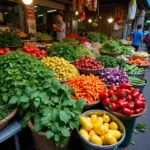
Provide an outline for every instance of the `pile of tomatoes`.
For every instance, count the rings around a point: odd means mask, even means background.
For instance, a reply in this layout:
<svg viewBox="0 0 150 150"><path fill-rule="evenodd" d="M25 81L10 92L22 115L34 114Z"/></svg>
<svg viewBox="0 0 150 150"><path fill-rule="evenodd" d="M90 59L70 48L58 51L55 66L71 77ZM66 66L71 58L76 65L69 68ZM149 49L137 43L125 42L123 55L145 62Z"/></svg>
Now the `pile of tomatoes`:
<svg viewBox="0 0 150 150"><path fill-rule="evenodd" d="M121 83L119 86L119 87L112 85L109 90L104 91L106 92L101 93L101 97L103 100L103 106L107 107L108 109L112 111L116 111L128 116L130 116L134 114L139 114L143 112L145 108L146 104L146 101L143 95L144 94L140 94L140 90L135 88L131 85L127 83Z"/></svg>
<svg viewBox="0 0 150 150"><path fill-rule="evenodd" d="M104 64L100 62L97 62L90 57L89 56L85 56L80 59L75 61L74 60L74 65L79 68L88 69L99 69L104 67Z"/></svg>
<svg viewBox="0 0 150 150"><path fill-rule="evenodd" d="M9 48L3 48L5 49L0 49L0 55L4 55L8 53L10 50Z"/></svg>
<svg viewBox="0 0 150 150"><path fill-rule="evenodd" d="M30 44L29 46L27 45L25 46L23 46L22 51L29 54L30 55L36 58L41 58L47 56L47 52L45 50L41 50L38 48L37 48L33 45L31 46Z"/></svg>

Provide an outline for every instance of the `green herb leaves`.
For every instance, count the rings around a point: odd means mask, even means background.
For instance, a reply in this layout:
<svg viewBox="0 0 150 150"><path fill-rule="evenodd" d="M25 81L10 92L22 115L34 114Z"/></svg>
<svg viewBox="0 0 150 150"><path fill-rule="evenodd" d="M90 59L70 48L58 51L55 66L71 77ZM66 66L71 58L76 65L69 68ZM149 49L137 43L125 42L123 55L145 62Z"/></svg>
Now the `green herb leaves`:
<svg viewBox="0 0 150 150"><path fill-rule="evenodd" d="M0 95L4 102L8 102L9 106L19 107L20 115L24 115L23 123L24 127L31 118L32 123L36 132L40 131L45 132L45 136L49 139L53 138L57 145L63 146L67 141L67 139L70 135L71 130L77 128L79 124L79 117L84 105L84 101L82 100L75 101L72 98L73 89L66 85L62 85L59 81L54 78L54 73L55 72L51 71L38 60L24 53L18 52L11 53L11 52L6 55L1 57L0 62L0 74L1 78L0 83Z"/></svg>

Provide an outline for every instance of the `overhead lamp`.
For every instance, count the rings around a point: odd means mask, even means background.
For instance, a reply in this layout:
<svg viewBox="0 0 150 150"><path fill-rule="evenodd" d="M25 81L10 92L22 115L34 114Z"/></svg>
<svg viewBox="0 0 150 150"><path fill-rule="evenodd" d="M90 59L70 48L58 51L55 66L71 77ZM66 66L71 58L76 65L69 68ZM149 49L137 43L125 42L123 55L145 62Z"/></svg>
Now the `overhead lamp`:
<svg viewBox="0 0 150 150"><path fill-rule="evenodd" d="M34 0L22 0L23 3L27 5L31 5L33 1Z"/></svg>
<svg viewBox="0 0 150 150"><path fill-rule="evenodd" d="M110 23L112 23L114 19L113 18L109 18L108 21Z"/></svg>
<svg viewBox="0 0 150 150"><path fill-rule="evenodd" d="M78 21L80 22L82 20L79 19Z"/></svg>
<svg viewBox="0 0 150 150"><path fill-rule="evenodd" d="M92 19L89 19L88 22L91 23L92 23Z"/></svg>
<svg viewBox="0 0 150 150"><path fill-rule="evenodd" d="M79 12L77 11L76 10L75 15L79 15Z"/></svg>
<svg viewBox="0 0 150 150"><path fill-rule="evenodd" d="M42 15L38 15L38 17L43 17L45 15L40 14Z"/></svg>
<svg viewBox="0 0 150 150"><path fill-rule="evenodd" d="M37 8L39 6L34 6L34 8Z"/></svg>

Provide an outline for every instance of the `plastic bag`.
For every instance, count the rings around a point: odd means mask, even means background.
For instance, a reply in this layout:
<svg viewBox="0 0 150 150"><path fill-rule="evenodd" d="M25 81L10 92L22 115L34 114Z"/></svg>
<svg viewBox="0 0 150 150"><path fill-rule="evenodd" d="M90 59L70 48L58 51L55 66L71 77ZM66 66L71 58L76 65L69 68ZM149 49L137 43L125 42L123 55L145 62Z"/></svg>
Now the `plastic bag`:
<svg viewBox="0 0 150 150"><path fill-rule="evenodd" d="M132 20L135 19L137 6L136 1L137 0L131 0L130 4L129 4L128 17L128 18Z"/></svg>
<svg viewBox="0 0 150 150"><path fill-rule="evenodd" d="M121 27L117 24L119 23L115 23L113 29L115 30L119 30L120 28Z"/></svg>

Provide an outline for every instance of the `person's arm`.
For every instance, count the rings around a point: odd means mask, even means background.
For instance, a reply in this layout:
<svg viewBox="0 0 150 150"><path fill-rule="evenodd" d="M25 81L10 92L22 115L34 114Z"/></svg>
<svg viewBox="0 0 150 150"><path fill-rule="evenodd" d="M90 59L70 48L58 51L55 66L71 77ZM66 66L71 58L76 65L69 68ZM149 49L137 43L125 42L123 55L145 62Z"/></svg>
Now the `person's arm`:
<svg viewBox="0 0 150 150"><path fill-rule="evenodd" d="M55 31L60 32L62 32L66 27L65 23L64 22L61 26L62 27L58 27L58 26L54 24L53 26Z"/></svg>

